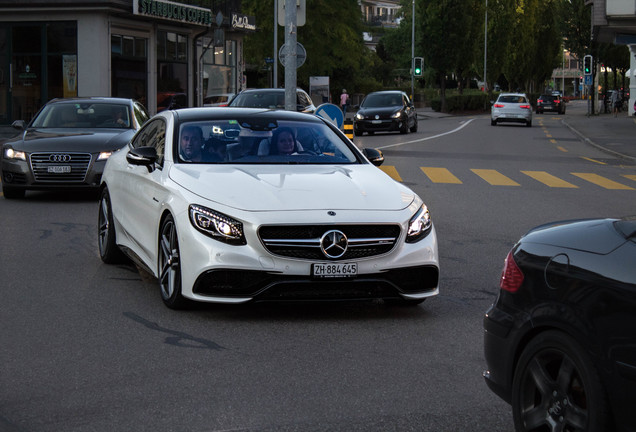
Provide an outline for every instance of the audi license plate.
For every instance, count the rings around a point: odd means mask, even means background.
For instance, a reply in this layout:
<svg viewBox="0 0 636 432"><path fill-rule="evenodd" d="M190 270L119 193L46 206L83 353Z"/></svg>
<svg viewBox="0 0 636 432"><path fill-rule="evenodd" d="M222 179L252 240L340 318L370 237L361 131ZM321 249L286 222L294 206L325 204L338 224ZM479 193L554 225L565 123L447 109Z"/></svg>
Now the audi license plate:
<svg viewBox="0 0 636 432"><path fill-rule="evenodd" d="M70 166L64 165L66 166L48 166L47 171L48 173L61 174L66 173L70 173L71 171L71 166Z"/></svg>
<svg viewBox="0 0 636 432"><path fill-rule="evenodd" d="M353 277L357 276L358 271L356 263L329 263L325 264L321 263L314 263L312 266L312 276L319 278L330 278Z"/></svg>

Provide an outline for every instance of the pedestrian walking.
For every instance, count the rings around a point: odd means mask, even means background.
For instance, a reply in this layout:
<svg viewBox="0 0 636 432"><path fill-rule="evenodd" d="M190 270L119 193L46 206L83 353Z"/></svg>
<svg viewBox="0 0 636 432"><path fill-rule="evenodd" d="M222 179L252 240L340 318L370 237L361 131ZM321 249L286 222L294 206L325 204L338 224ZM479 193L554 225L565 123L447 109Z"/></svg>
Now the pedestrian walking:
<svg viewBox="0 0 636 432"><path fill-rule="evenodd" d="M344 115L346 116L347 108L349 100L349 96L347 93L346 89L342 89L342 92L340 96L340 104Z"/></svg>
<svg viewBox="0 0 636 432"><path fill-rule="evenodd" d="M611 97L610 98L610 102L612 109L613 114L614 112L614 117L617 117L618 111L620 106L620 102L619 95L618 91L615 89L612 93Z"/></svg>

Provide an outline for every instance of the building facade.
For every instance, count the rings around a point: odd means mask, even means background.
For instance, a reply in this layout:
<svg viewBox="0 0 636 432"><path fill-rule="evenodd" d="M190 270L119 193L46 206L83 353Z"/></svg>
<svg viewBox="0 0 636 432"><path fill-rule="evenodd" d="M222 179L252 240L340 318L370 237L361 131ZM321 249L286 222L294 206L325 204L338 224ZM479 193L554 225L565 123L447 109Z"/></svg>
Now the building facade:
<svg viewBox="0 0 636 432"><path fill-rule="evenodd" d="M199 106L217 94L238 92L243 84L242 40L245 33L255 30L254 18L240 14L240 1L211 2L218 5L215 10L163 0L93 0L67 1L0 0L0 125L6 125L17 119L30 120L43 104L55 97L117 96L133 98L142 102L151 114L169 107Z"/></svg>

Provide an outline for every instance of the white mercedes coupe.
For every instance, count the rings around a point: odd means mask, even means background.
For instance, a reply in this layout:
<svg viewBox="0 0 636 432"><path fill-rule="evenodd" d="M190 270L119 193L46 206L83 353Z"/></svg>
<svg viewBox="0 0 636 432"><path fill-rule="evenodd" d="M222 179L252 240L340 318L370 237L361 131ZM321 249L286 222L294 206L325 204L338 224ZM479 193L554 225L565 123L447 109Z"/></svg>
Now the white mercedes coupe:
<svg viewBox="0 0 636 432"><path fill-rule="evenodd" d="M380 299L401 304L418 304L439 292L439 264L437 238L427 205L412 191L377 168L384 160L381 152L373 149L359 150L336 126L314 115L284 111L240 108L192 108L160 112L148 121L129 144L109 157L102 177L98 219L98 242L101 259L108 264L130 259L156 277L164 304L175 309L186 307L191 300L222 303L242 303L250 301L287 301Z"/></svg>

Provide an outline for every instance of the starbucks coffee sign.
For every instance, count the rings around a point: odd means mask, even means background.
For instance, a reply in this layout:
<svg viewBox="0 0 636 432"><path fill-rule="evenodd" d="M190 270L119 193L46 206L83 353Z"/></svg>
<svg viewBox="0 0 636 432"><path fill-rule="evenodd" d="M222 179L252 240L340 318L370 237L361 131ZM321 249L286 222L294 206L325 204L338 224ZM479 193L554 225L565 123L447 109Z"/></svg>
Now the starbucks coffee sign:
<svg viewBox="0 0 636 432"><path fill-rule="evenodd" d="M185 23L206 26L212 25L212 11L209 9L163 0L133 0L133 13L136 15L158 18Z"/></svg>

